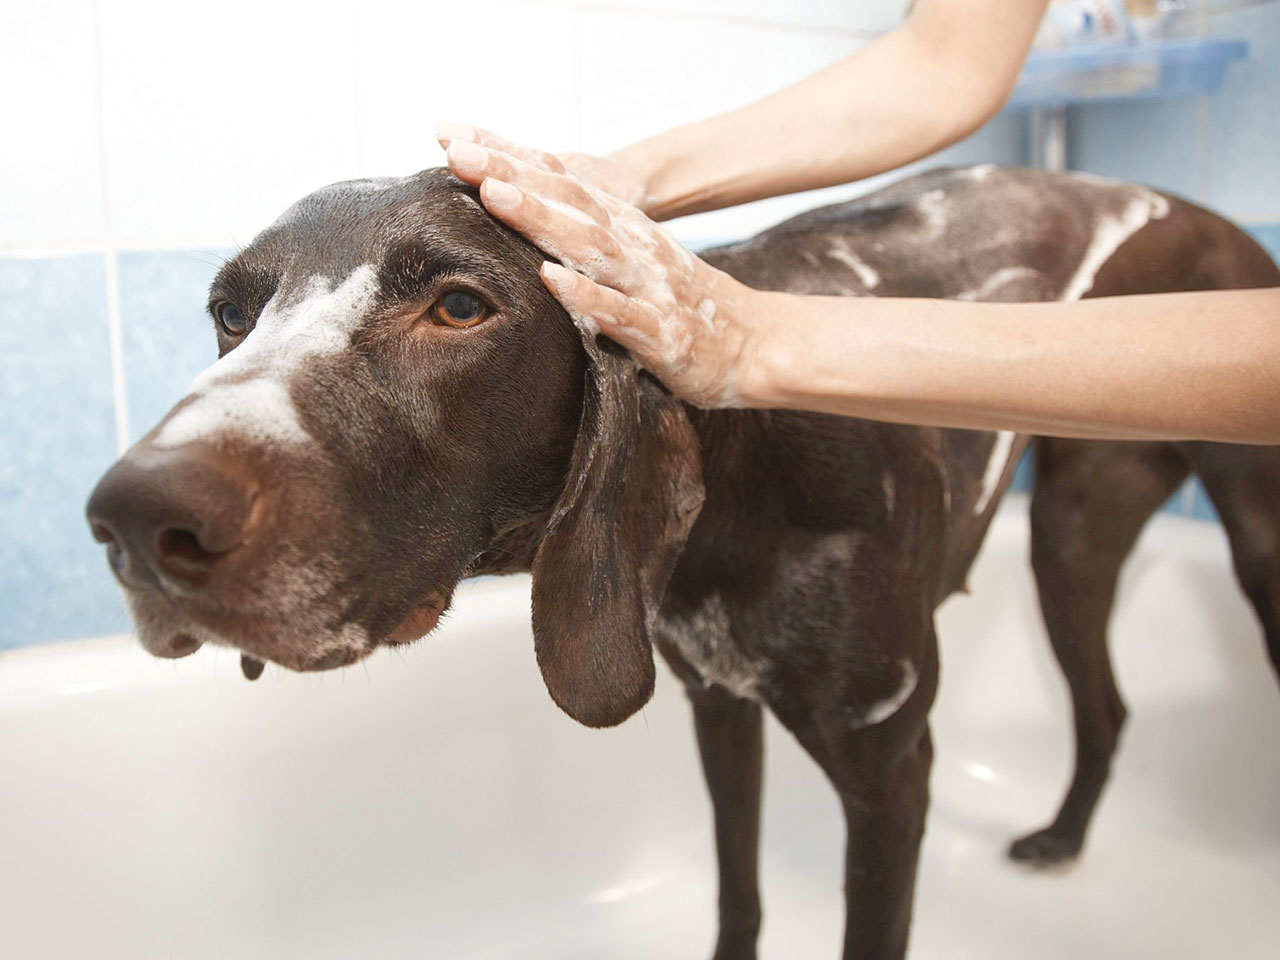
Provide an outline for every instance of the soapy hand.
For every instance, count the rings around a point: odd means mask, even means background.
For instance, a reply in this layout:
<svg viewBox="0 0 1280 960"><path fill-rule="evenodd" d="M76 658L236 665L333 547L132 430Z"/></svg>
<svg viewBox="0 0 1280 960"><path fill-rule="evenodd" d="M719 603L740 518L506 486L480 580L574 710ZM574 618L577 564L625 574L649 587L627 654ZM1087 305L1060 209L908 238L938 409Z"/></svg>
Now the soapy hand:
<svg viewBox="0 0 1280 960"><path fill-rule="evenodd" d="M758 338L746 306L752 291L689 253L671 235L611 190L627 191L626 177L603 166L591 171L579 158L585 176L554 155L523 147L474 128L449 123L436 129L454 175L479 189L486 210L563 263L543 263L541 279L580 327L611 337L677 395L701 407L740 406L750 395Z"/></svg>

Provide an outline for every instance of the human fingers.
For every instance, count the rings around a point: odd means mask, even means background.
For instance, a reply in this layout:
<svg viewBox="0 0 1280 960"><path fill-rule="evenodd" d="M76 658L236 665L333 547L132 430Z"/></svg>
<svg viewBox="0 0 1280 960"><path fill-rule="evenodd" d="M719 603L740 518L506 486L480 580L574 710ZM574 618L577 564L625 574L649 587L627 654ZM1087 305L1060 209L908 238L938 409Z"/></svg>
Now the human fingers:
<svg viewBox="0 0 1280 960"><path fill-rule="evenodd" d="M567 214L604 225L609 222L610 214L597 197L593 196L591 190L571 175L554 173L503 152L465 141L454 141L448 149L447 156L451 171L465 182L478 186L487 176L511 184L524 193L535 196L546 204L564 207Z"/></svg>
<svg viewBox="0 0 1280 960"><path fill-rule="evenodd" d="M542 264L540 275L548 289L578 323L592 333L603 333L631 352L642 365L649 359L661 331L661 317L657 309L651 304L595 282L584 276L559 264L547 261Z"/></svg>
<svg viewBox="0 0 1280 960"><path fill-rule="evenodd" d="M554 154L514 142L484 129L465 124L450 122L441 122L436 125L435 132L441 147L447 149L454 142L471 142L481 146L497 150L554 173L565 173L566 165Z"/></svg>

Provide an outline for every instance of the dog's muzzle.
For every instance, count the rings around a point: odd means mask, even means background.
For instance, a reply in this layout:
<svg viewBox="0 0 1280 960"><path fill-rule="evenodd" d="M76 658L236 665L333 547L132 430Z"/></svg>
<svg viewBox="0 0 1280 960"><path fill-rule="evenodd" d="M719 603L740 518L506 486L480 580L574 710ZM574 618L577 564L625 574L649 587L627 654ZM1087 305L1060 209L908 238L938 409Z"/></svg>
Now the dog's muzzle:
<svg viewBox="0 0 1280 960"><path fill-rule="evenodd" d="M111 570L125 588L136 593L156 591L171 599L204 597L217 591L226 569L253 551L260 518L260 484L244 464L227 457L210 444L192 443L166 450L142 444L132 449L106 473L93 492L86 510L94 538L105 544ZM151 653L164 657L182 657L199 649L200 641L183 633L172 637L143 639Z"/></svg>

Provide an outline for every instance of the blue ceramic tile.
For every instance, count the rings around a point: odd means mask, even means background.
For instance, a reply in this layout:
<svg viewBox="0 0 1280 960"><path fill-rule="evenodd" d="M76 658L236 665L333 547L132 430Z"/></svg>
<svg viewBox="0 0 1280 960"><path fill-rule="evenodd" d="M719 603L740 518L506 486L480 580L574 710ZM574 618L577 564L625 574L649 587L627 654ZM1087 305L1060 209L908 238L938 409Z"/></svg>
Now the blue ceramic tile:
<svg viewBox="0 0 1280 960"><path fill-rule="evenodd" d="M1189 507L1191 499L1190 488L1194 480L1188 479L1171 495L1159 509L1158 511L1186 517L1190 512Z"/></svg>
<svg viewBox="0 0 1280 960"><path fill-rule="evenodd" d="M124 359L129 438L133 442L150 430L178 400L185 395L193 378L216 359L217 351L213 325L205 309L209 284L229 251L164 250L123 252L117 257L122 341Z"/></svg>
<svg viewBox="0 0 1280 960"><path fill-rule="evenodd" d="M1198 132L1196 101L1190 97L1166 101L1117 102L1085 105L1071 108L1068 122L1069 166L1074 169L1145 184L1194 199L1198 190L1197 152L1195 148Z"/></svg>
<svg viewBox="0 0 1280 960"><path fill-rule="evenodd" d="M1250 46L1248 60L1231 65L1221 90L1209 100L1210 175L1209 202L1213 208L1231 217L1247 221L1280 221L1280 162L1276 159L1280 139L1280 8L1280 4L1271 3L1219 14L1209 20L1214 37L1246 39Z"/></svg>
<svg viewBox="0 0 1280 960"><path fill-rule="evenodd" d="M1030 492L1034 487L1035 464L1034 447L1028 447L1019 460L1015 468L1009 490L1016 492Z"/></svg>
<svg viewBox="0 0 1280 960"><path fill-rule="evenodd" d="M1247 228L1249 232L1271 255L1273 259L1280 263L1280 223L1275 224L1253 225Z"/></svg>
<svg viewBox="0 0 1280 960"><path fill-rule="evenodd" d="M98 477L115 457L115 425L106 309L104 260L99 254L51 258L0 258L0 465L0 649L66 638L127 630L119 594L109 574L101 548L91 540L83 515L84 502Z"/></svg>
<svg viewBox="0 0 1280 960"><path fill-rule="evenodd" d="M1191 484L1191 498L1189 515L1197 519L1206 520L1216 523L1220 522L1219 514L1209 498L1202 484L1197 480L1193 480Z"/></svg>

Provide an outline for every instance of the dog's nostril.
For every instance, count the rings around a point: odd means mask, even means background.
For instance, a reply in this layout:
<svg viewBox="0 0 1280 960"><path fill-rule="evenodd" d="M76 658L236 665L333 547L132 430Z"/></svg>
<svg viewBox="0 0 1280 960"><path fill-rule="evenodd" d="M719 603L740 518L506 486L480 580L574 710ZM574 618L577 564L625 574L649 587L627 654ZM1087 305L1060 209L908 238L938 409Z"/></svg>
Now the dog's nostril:
<svg viewBox="0 0 1280 960"><path fill-rule="evenodd" d="M170 572L185 572L193 570L204 570L210 567L221 554L205 548L196 534L189 530L171 527L161 531L156 540L156 553L158 558Z"/></svg>

